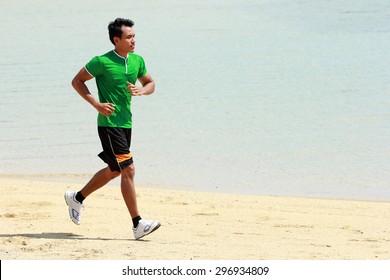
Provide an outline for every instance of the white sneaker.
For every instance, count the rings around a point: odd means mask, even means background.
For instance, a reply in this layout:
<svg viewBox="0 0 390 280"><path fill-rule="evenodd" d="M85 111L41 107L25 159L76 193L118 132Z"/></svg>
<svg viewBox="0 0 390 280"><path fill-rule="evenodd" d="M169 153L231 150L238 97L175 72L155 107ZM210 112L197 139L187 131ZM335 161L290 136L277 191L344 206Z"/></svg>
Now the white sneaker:
<svg viewBox="0 0 390 280"><path fill-rule="evenodd" d="M67 192L66 190L64 197L66 202L69 207L69 215L71 219L75 224L80 225L80 217L82 210L83 212L84 207L83 203L78 202L75 197L77 193L78 192L76 192L72 190L68 190Z"/></svg>
<svg viewBox="0 0 390 280"><path fill-rule="evenodd" d="M138 224L137 228L133 228L134 235L136 240L137 240L151 233L159 228L161 224L160 223L159 221L148 221L141 219Z"/></svg>

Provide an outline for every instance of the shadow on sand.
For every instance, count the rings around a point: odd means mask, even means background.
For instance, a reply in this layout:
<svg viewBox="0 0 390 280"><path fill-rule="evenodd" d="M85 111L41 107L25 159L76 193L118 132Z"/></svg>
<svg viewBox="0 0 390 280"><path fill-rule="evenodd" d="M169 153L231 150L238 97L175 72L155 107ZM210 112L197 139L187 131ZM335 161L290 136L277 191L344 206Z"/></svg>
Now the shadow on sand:
<svg viewBox="0 0 390 280"><path fill-rule="evenodd" d="M147 240L137 240L129 238L129 239L106 238L98 237L85 237L82 235L75 234L71 233L61 232L44 232L42 233L31 233L9 234L0 234L0 238L24 237L28 238L43 239L66 239L71 240L69 239L78 240L87 240L108 241L137 241L150 242Z"/></svg>

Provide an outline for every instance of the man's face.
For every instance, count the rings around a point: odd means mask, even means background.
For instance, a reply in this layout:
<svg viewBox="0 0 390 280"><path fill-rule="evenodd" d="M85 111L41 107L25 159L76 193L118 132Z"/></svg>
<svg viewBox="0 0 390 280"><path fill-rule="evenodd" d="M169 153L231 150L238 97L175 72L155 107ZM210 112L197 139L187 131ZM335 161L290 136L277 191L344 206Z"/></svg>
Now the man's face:
<svg viewBox="0 0 390 280"><path fill-rule="evenodd" d="M134 52L135 48L135 33L133 27L123 26L121 28L122 32L122 36L121 38L115 37L116 41L116 48L120 49L125 52Z"/></svg>

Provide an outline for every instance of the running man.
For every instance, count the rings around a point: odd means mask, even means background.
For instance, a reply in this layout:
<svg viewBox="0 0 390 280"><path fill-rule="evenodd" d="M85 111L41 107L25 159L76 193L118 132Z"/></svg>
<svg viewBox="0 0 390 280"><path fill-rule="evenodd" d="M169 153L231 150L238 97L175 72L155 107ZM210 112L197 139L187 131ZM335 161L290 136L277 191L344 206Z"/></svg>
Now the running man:
<svg viewBox="0 0 390 280"><path fill-rule="evenodd" d="M147 71L142 57L134 53L135 45L135 39L134 22L128 19L118 18L114 21L109 23L108 27L110 40L116 48L103 55L94 57L78 72L72 81L72 85L79 95L94 107L99 112L97 121L99 137L104 151L98 155L108 166L97 172L87 184L79 191L68 190L65 194L65 200L69 208L70 219L79 226L81 213L84 208L83 201L92 193L105 185L116 177L121 176L121 193L132 219L134 236L137 240L151 233L160 227L160 223L156 221L149 221L142 219L138 210L134 181L135 171L132 154L130 152L132 124L131 103L132 96L152 95L155 88L155 84L151 76ZM99 101L91 94L85 82L95 77L98 91ZM141 87L136 86L137 80L141 83Z"/></svg>

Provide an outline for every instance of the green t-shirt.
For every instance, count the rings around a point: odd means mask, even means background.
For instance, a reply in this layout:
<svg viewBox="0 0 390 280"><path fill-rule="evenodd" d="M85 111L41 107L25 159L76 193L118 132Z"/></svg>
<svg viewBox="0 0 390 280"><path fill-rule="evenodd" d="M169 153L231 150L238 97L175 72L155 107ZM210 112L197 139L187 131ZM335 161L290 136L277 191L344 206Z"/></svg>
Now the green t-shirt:
<svg viewBox="0 0 390 280"><path fill-rule="evenodd" d="M101 114L98 115L98 126L110 127L132 128L131 100L131 95L126 91L127 81L135 85L137 78L144 76L147 72L143 58L135 53L128 53L127 58L122 57L114 51L111 51L103 55L94 57L86 64L85 68L91 75L95 77L100 103L111 103L115 104L115 111L112 116L108 117Z"/></svg>

